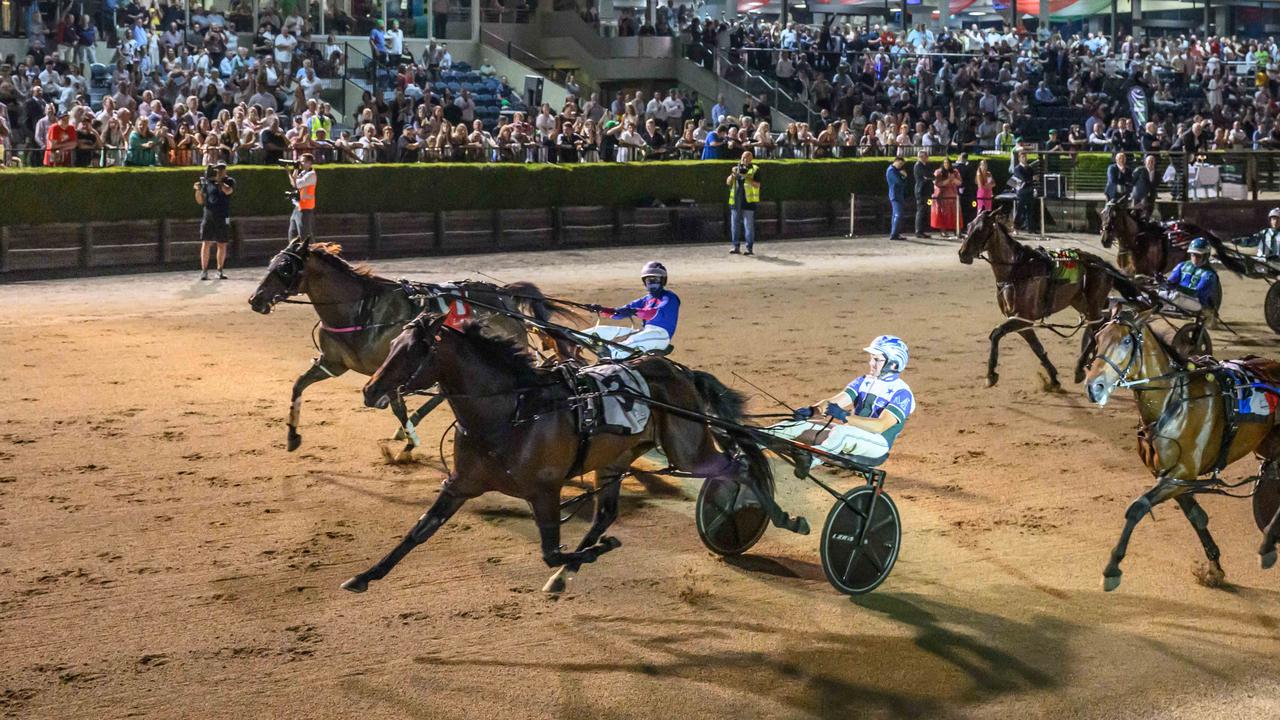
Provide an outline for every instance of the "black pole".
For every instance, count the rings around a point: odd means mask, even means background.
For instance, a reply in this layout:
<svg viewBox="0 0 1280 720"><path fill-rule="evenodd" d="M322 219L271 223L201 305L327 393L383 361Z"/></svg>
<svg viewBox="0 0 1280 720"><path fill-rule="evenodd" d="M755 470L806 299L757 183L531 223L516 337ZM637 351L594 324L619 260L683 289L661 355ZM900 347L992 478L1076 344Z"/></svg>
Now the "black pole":
<svg viewBox="0 0 1280 720"><path fill-rule="evenodd" d="M1205 0L1204 13L1204 35L1207 37L1210 33L1210 28L1213 21L1211 4L1210 0Z"/></svg>
<svg viewBox="0 0 1280 720"><path fill-rule="evenodd" d="M780 16L782 26L785 28L789 18L788 0L780 0L781 7Z"/></svg>
<svg viewBox="0 0 1280 720"><path fill-rule="evenodd" d="M1112 43L1112 50L1114 51L1118 41L1119 30L1118 23L1118 0L1111 0L1110 15Z"/></svg>

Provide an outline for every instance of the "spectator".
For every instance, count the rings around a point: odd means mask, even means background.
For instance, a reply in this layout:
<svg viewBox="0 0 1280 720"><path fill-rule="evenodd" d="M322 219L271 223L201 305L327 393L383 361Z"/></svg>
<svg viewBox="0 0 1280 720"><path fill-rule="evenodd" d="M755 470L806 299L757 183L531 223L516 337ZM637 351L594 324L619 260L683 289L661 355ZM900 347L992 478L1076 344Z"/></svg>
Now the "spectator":
<svg viewBox="0 0 1280 720"><path fill-rule="evenodd" d="M1123 151L1115 154L1113 163L1107 168L1107 176L1104 194L1108 201L1113 202L1129 197L1134 181L1133 171L1127 167L1127 155Z"/></svg>
<svg viewBox="0 0 1280 720"><path fill-rule="evenodd" d="M901 234L901 224L904 204L906 199L906 189L908 182L904 158L900 156L895 156L890 166L886 171L886 180L888 187L888 195L891 207L891 229L890 240L905 240Z"/></svg>
<svg viewBox="0 0 1280 720"><path fill-rule="evenodd" d="M981 159L975 175L976 193L976 205L977 213L991 211L993 206L994 190L996 183L995 179L990 171L987 159Z"/></svg>
<svg viewBox="0 0 1280 720"><path fill-rule="evenodd" d="M128 146L128 151L125 164L129 166L155 166L157 162L155 136L146 118L139 118L135 124L132 132L129 137Z"/></svg>
<svg viewBox="0 0 1280 720"><path fill-rule="evenodd" d="M1154 215L1155 204L1157 199L1159 178L1156 172L1156 155L1147 154L1144 159L1143 164L1134 170L1131 195L1130 194L1131 205L1137 215L1145 219L1152 219Z"/></svg>
<svg viewBox="0 0 1280 720"><path fill-rule="evenodd" d="M953 167L950 158L944 158L941 165L934 173L934 190L932 196L931 227L940 231L944 238L954 231L958 234L959 213L958 202L959 197L958 190L962 182L959 171Z"/></svg>
<svg viewBox="0 0 1280 720"><path fill-rule="evenodd" d="M44 165L51 167L58 166L69 167L73 165L73 152L77 145L76 136L76 131L70 120L70 112L60 110L57 114L57 120L48 126L44 157Z"/></svg>
<svg viewBox="0 0 1280 720"><path fill-rule="evenodd" d="M728 129L724 124L717 126L715 130L708 132L703 142L703 149L701 159L706 160L716 160L722 158L721 150L725 143L724 137Z"/></svg>
<svg viewBox="0 0 1280 720"><path fill-rule="evenodd" d="M915 228L916 238L930 238L926 230L928 222L929 203L932 192L932 178L933 174L928 165L929 154L922 149L918 154L918 158L913 167L914 191L914 197L916 205Z"/></svg>
<svg viewBox="0 0 1280 720"><path fill-rule="evenodd" d="M739 254L741 241L745 238L745 248L742 253L748 256L753 255L755 232L754 215L760 196L759 166L753 164L753 153L744 151L739 163L735 165L726 180L729 191L728 201L731 215L731 237L732 247L729 254Z"/></svg>
<svg viewBox="0 0 1280 720"><path fill-rule="evenodd" d="M1015 189L1015 229L1030 231L1034 228L1032 206L1035 197L1034 184L1034 172L1027 161L1027 156L1025 152L1019 152L1017 156L1017 163L1014 169L1013 174Z"/></svg>

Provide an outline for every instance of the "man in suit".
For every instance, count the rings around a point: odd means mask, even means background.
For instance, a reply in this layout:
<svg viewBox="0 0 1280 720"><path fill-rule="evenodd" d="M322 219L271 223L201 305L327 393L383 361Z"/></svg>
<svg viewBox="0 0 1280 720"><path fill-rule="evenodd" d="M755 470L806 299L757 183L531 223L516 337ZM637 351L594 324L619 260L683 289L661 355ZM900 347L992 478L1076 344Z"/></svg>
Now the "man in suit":
<svg viewBox="0 0 1280 720"><path fill-rule="evenodd" d="M906 197L906 190L908 182L905 167L905 159L901 156L896 156L891 165L886 171L886 179L888 186L888 194L892 212L890 240L903 240L901 233L901 220Z"/></svg>
<svg viewBox="0 0 1280 720"><path fill-rule="evenodd" d="M921 150L913 167L915 210L915 233L918 238L930 238L926 231L929 226L929 199L932 193L932 181L933 173L928 164L928 150Z"/></svg>
<svg viewBox="0 0 1280 720"><path fill-rule="evenodd" d="M969 161L968 152L961 152L953 167L959 171L962 183L959 189L959 194L962 223L966 225L971 221L976 214L976 164Z"/></svg>
<svg viewBox="0 0 1280 720"><path fill-rule="evenodd" d="M1108 201L1115 202L1129 195L1134 182L1133 170L1127 167L1127 154L1123 152L1117 152L1114 157L1114 163L1108 167L1106 183L1104 193Z"/></svg>
<svg viewBox="0 0 1280 720"><path fill-rule="evenodd" d="M1144 158L1144 164L1138 167L1133 173L1133 181L1131 195L1131 205L1136 214L1145 219L1151 219L1154 213L1159 178L1156 172L1156 156L1149 154Z"/></svg>
<svg viewBox="0 0 1280 720"><path fill-rule="evenodd" d="M1026 153L1021 151L1018 155L1018 161L1013 171L1015 190L1015 228L1029 232L1033 230L1034 225L1032 208L1035 195L1035 178L1033 170L1028 163Z"/></svg>

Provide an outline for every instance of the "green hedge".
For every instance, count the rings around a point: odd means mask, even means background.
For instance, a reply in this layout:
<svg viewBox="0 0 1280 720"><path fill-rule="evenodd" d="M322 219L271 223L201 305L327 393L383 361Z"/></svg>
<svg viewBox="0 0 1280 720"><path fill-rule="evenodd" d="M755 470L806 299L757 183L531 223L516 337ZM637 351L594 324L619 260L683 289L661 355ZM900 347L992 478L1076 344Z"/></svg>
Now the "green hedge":
<svg viewBox="0 0 1280 720"><path fill-rule="evenodd" d="M680 161L655 163L531 164L471 164L330 165L319 167L317 210L324 213L419 212L446 210L588 206L628 206L652 200L718 202L726 200L725 180L732 161ZM201 168L21 169L0 171L0 225L112 221L199 217L192 188ZM887 158L761 161L762 200L845 200L851 192L884 194ZM240 217L283 215L291 210L285 196L288 185L285 169L267 166L235 166L229 172L238 181L232 212ZM993 158L990 164L1000 183L1007 175L1007 159Z"/></svg>

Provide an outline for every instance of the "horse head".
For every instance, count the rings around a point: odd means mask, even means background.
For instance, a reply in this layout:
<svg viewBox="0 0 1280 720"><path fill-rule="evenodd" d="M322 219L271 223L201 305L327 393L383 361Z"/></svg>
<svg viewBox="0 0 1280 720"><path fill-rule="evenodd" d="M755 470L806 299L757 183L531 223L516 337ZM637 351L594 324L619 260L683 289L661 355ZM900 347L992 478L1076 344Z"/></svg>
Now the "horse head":
<svg viewBox="0 0 1280 720"><path fill-rule="evenodd" d="M1120 228L1120 221L1123 216L1129 216L1129 201L1127 195L1115 200L1108 201L1100 212L1101 238L1101 243L1104 248L1109 248L1117 241Z"/></svg>
<svg viewBox="0 0 1280 720"><path fill-rule="evenodd" d="M366 406L382 409L390 405L393 393L397 395L427 388L436 383L433 367L445 314L427 310L405 325L401 333L392 341L385 359L362 389Z"/></svg>
<svg viewBox="0 0 1280 720"><path fill-rule="evenodd" d="M1124 383L1140 379L1144 362L1143 353L1150 348L1145 347L1144 338L1155 309L1141 309L1127 308L1119 305L1113 309L1111 317L1095 334L1095 356L1085 377L1085 388L1090 401L1100 406L1105 405L1114 391Z"/></svg>
<svg viewBox="0 0 1280 720"><path fill-rule="evenodd" d="M982 211L968 224L959 252L959 259L962 264L972 264L973 260L986 250L997 229L997 225L1003 223L1004 219L1003 210L996 211Z"/></svg>
<svg viewBox="0 0 1280 720"><path fill-rule="evenodd" d="M249 303L254 311L263 314L269 314L278 302L299 293L303 282L307 256L310 251L309 239L299 238L289 244L272 259L268 266L266 275L250 298Z"/></svg>

